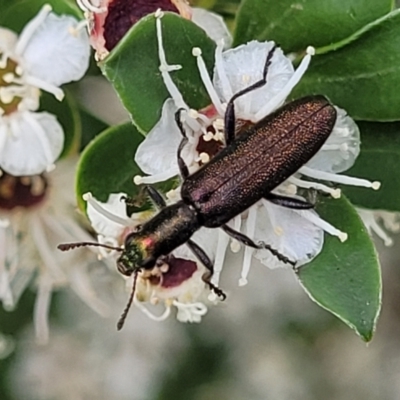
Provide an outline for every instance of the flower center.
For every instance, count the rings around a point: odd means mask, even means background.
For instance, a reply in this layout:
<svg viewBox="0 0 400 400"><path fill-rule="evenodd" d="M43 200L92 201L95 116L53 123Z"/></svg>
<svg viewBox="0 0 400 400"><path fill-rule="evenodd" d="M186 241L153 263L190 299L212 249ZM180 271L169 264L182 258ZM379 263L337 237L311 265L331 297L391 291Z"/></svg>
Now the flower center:
<svg viewBox="0 0 400 400"><path fill-rule="evenodd" d="M165 271L161 269L159 274L153 275L148 278L151 284L155 286L161 284L161 287L166 288L171 288L180 286L184 282L191 278L196 271L197 267L196 263L190 260L179 258L170 255L166 261L167 268L166 266Z"/></svg>
<svg viewBox="0 0 400 400"><path fill-rule="evenodd" d="M111 51L122 38L129 29L141 18L160 9L164 11L169 11L179 13L178 9L172 4L171 0L114 0L109 4L108 13L104 25L104 37L106 42L105 46L107 50Z"/></svg>
<svg viewBox="0 0 400 400"><path fill-rule="evenodd" d="M9 115L17 110L18 106L22 99L22 95L23 87L15 82L15 80L21 77L22 72L21 68L18 63L8 57L6 59L2 53L0 54L0 115Z"/></svg>
<svg viewBox="0 0 400 400"><path fill-rule="evenodd" d="M210 125L207 129L207 134L200 136L196 148L196 150L200 156L199 165L202 165L206 163L216 155L224 147L223 138L223 131L222 127L216 129L214 125ZM249 121L238 119L235 125L235 136L239 135L248 128L254 124Z"/></svg>
<svg viewBox="0 0 400 400"><path fill-rule="evenodd" d="M4 172L0 178L0 209L12 210L17 207L29 208L38 204L45 198L46 190L48 187L48 182L44 174L35 176L15 177Z"/></svg>

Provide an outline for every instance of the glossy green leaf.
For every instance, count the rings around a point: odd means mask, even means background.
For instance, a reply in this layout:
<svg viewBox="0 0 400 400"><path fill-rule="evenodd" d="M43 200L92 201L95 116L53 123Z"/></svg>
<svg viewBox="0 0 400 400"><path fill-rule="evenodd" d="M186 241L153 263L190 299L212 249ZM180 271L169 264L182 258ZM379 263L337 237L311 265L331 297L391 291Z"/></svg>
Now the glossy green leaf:
<svg viewBox="0 0 400 400"><path fill-rule="evenodd" d="M345 186L341 187L343 191L355 205L367 208L395 211L400 211L400 174L397 172L400 171L400 123L381 123L362 122L358 123L361 133L361 152L354 165L351 169L345 172L346 175L363 178L374 181L376 180L381 182L381 188L377 191L364 188Z"/></svg>
<svg viewBox="0 0 400 400"><path fill-rule="evenodd" d="M368 343L372 338L381 306L381 294L382 286L379 263L375 249L369 236L357 213L346 198L336 199L325 198L318 202L317 211L322 218L348 234L348 240L341 244L338 238L326 235L323 251L309 264L300 268L298 275L301 283L311 298L318 304L335 315L353 329Z"/></svg>
<svg viewBox="0 0 400 400"><path fill-rule="evenodd" d="M393 0L304 0L296 2L292 0L244 0L237 16L237 25L234 38L235 46L255 39L260 41L273 40L277 43L287 52L293 52L304 50L307 46L322 47L341 40L351 35L367 24L390 12L392 8Z"/></svg>
<svg viewBox="0 0 400 400"><path fill-rule="evenodd" d="M20 32L23 28L38 12L44 4L50 4L52 7L54 12L60 15L63 14L72 15L78 19L82 19L82 14L77 5L66 0L22 0L18 1L7 2L2 8L0 14L0 26L8 28L16 32Z"/></svg>
<svg viewBox="0 0 400 400"><path fill-rule="evenodd" d="M309 68L292 95L294 97L315 93L321 93L329 97L332 102L345 109L354 119L382 121L400 120L400 93L398 89L400 85L400 10L397 10L368 27L352 42L334 51L319 55L314 57Z"/></svg>
<svg viewBox="0 0 400 400"><path fill-rule="evenodd" d="M64 145L62 153L60 157L61 158L78 149L81 136L81 120L78 106L73 97L68 91L65 91L66 94L62 102L59 101L52 95L42 91L40 102L40 110L48 112L56 116L64 131Z"/></svg>
<svg viewBox="0 0 400 400"><path fill-rule="evenodd" d="M127 110L131 113L133 121L138 128L144 133L148 132L156 123L161 115L162 106L168 95L159 70L159 61L156 34L156 24L154 15L149 15L134 25L124 38L101 65L103 72L113 85ZM209 38L203 30L191 22L171 13L166 13L162 19L163 40L167 63L182 65L182 69L171 73L174 80L188 105L195 109L199 109L210 103L208 96L201 81L197 68L196 60L192 53L193 47L200 47L209 71L213 71L215 43Z"/></svg>
<svg viewBox="0 0 400 400"><path fill-rule="evenodd" d="M82 154L77 170L76 191L78 204L83 211L87 207L81 196L90 191L96 199L103 202L107 201L109 194L122 192L133 197L138 194L139 190L137 186L133 184L133 176L143 173L134 161L134 155L138 146L144 138L130 122L122 125L111 127L96 137L85 149Z"/></svg>

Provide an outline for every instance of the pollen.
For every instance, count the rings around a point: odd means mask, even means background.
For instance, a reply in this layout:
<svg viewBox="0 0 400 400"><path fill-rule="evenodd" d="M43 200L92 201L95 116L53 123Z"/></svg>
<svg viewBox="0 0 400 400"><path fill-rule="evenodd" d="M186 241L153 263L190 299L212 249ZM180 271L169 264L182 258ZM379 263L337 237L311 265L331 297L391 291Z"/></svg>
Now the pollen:
<svg viewBox="0 0 400 400"><path fill-rule="evenodd" d="M198 47L194 47L192 50L192 55L196 57L201 56L202 54L202 52L200 48Z"/></svg>
<svg viewBox="0 0 400 400"><path fill-rule="evenodd" d="M210 157L207 153L203 152L199 154L200 161L204 164L204 163L208 163L210 161Z"/></svg>
<svg viewBox="0 0 400 400"><path fill-rule="evenodd" d="M371 186L373 190L379 190L381 186L381 182L377 181L373 182Z"/></svg>
<svg viewBox="0 0 400 400"><path fill-rule="evenodd" d="M278 236L283 236L284 232L283 228L280 226L275 226L274 229L274 233Z"/></svg>
<svg viewBox="0 0 400 400"><path fill-rule="evenodd" d="M204 141L208 142L212 140L214 137L214 136L213 132L209 131L207 131L206 134L203 135L203 137Z"/></svg>
<svg viewBox="0 0 400 400"><path fill-rule="evenodd" d="M140 185L142 182L142 176L138 175L136 175L135 177L134 175L133 181L136 185Z"/></svg>

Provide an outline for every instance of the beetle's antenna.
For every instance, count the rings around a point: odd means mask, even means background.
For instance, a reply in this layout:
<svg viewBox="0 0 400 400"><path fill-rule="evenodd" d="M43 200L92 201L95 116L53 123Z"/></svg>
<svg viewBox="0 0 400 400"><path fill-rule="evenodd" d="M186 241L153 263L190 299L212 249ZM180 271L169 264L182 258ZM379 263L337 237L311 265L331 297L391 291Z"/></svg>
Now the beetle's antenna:
<svg viewBox="0 0 400 400"><path fill-rule="evenodd" d="M116 247L103 244L95 242L75 242L77 243L72 243L58 244L57 248L62 251L66 251L80 247L89 246L94 246L101 247L122 252L124 249L120 247Z"/></svg>
<svg viewBox="0 0 400 400"><path fill-rule="evenodd" d="M125 321L133 301L134 296L135 292L137 279L139 271L140 270L136 271L133 282L131 294L129 298L128 302L119 320L118 319L117 328L119 330L121 330L124 325Z"/></svg>

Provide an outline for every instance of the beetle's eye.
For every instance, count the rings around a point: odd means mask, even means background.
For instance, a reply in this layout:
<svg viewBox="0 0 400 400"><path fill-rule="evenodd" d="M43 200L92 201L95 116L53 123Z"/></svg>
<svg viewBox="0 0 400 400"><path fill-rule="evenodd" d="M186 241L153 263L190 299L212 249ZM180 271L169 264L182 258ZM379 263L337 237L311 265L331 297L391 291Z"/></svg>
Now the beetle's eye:
<svg viewBox="0 0 400 400"><path fill-rule="evenodd" d="M126 276L130 276L132 274L133 270L127 266L125 264L123 260L119 260L117 263L117 268L120 273Z"/></svg>

